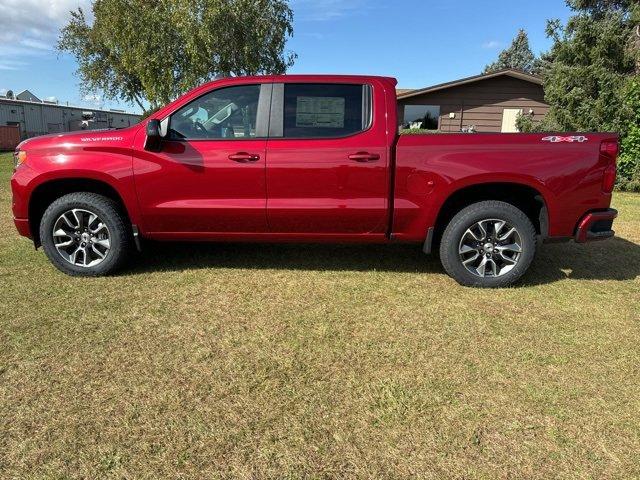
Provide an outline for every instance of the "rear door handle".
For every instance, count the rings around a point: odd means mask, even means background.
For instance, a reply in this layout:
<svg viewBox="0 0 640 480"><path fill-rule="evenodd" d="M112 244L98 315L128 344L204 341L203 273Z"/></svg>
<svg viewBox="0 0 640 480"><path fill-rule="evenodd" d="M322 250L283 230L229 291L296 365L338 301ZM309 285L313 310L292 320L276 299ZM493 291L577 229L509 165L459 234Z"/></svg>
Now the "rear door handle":
<svg viewBox="0 0 640 480"><path fill-rule="evenodd" d="M260 155L257 154L253 154L245 152L237 152L239 153L229 155L228 158L233 161L241 163L254 162L258 161L260 159Z"/></svg>
<svg viewBox="0 0 640 480"><path fill-rule="evenodd" d="M349 155L349 159L358 162L371 162L376 161L380 159L380 155L378 154L373 154L366 152L357 152L359 153Z"/></svg>

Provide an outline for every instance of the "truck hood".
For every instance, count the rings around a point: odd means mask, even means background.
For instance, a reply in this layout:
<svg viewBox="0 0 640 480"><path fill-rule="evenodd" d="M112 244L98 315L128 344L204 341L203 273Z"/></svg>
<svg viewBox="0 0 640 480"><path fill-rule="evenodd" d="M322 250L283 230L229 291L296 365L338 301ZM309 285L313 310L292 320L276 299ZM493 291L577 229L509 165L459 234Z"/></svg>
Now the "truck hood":
<svg viewBox="0 0 640 480"><path fill-rule="evenodd" d="M123 129L93 130L87 130L64 133L51 134L30 138L25 140L18 145L17 149L28 150L38 150L56 148L67 148L95 146L93 147L104 146L127 147L132 144L133 138L140 126L139 124L134 126Z"/></svg>

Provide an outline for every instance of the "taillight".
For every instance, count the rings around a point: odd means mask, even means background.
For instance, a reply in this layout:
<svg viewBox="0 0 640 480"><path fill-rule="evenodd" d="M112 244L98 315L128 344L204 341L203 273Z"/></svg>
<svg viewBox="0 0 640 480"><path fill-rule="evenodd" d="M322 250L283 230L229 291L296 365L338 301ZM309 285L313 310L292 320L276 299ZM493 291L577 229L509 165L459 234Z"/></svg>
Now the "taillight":
<svg viewBox="0 0 640 480"><path fill-rule="evenodd" d="M601 154L609 158L610 158L614 163L616 159L619 152L619 145L617 140L606 140L601 143L600 150Z"/></svg>
<svg viewBox="0 0 640 480"><path fill-rule="evenodd" d="M617 140L606 140L601 143L600 149L600 153L607 161L607 165L604 172L602 186L603 193L612 193L616 179L616 162L619 151L619 144Z"/></svg>

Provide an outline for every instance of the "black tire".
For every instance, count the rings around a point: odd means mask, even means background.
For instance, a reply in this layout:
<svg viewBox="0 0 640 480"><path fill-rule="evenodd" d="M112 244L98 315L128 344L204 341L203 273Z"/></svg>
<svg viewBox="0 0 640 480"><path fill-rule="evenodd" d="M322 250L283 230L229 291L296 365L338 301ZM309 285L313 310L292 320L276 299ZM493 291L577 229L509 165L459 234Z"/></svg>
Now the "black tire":
<svg viewBox="0 0 640 480"><path fill-rule="evenodd" d="M131 250L133 240L130 225L125 215L118 204L111 199L98 194L87 192L76 192L62 196L51 203L44 213L40 223L40 237L45 253L53 265L61 271L72 276L101 276L113 273L124 264ZM54 226L62 214L73 209L80 209L96 214L100 222L104 223L108 230L108 238L110 245L104 256L96 265L84 266L73 264L62 256L56 247L53 232Z"/></svg>
<svg viewBox="0 0 640 480"><path fill-rule="evenodd" d="M447 273L461 285L484 288L497 288L509 286L520 279L528 269L535 255L537 247L537 234L531 221L521 210L508 203L497 201L483 201L468 206L455 215L445 229L440 246L440 256L442 264ZM503 266L510 266L506 273L495 276L491 273L486 276L480 276L480 272L472 273L474 263L471 263L469 269L463 263L463 258L461 252L465 242L472 238L466 232L480 222L487 221L491 227L491 218L505 221L516 230L521 246L521 252L517 253L509 252L508 256L513 255L517 260L514 267L504 261ZM495 255L494 265L498 268L497 262L503 262L503 252L497 252L497 248L509 242L498 243L489 246L489 250L484 250L486 244L482 241L478 241L477 251L469 251L464 259L476 258L482 263L484 255L488 257ZM487 233L490 245L491 243L491 233ZM496 235L492 239L497 242ZM474 257L477 252L478 257Z"/></svg>

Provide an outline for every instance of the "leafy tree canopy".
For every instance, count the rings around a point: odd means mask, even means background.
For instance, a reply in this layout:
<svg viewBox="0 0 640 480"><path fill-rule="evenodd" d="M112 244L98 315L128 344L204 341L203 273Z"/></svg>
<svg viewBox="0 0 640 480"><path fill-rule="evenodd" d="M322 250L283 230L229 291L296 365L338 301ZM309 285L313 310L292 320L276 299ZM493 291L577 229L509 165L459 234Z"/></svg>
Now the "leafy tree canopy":
<svg viewBox="0 0 640 480"><path fill-rule="evenodd" d="M521 70L528 73L532 73L536 67L536 58L530 47L528 36L526 32L521 29L513 41L510 47L502 51L495 62L486 66L483 73L489 73L506 69L514 69Z"/></svg>
<svg viewBox="0 0 640 480"><path fill-rule="evenodd" d="M186 91L217 76L283 73L295 61L295 54L285 52L286 39L293 34L292 20L294 16L286 0L153 0L95 0L92 5L93 23L88 22L86 13L81 8L73 12L70 21L62 30L58 43L58 49L72 54L78 62L78 72L84 92L102 92L106 97L137 103L142 109L146 109L145 101L153 109L171 101Z"/></svg>
<svg viewBox="0 0 640 480"><path fill-rule="evenodd" d="M607 15L597 18L587 13L581 13L570 18L566 26L562 26L558 21L550 21L546 32L554 41L553 46L548 54L543 57L543 76L545 84L545 96L551 107L551 117L561 130L580 130L584 131L605 130L624 130L627 124L628 112L623 111L623 91L628 78L635 73L635 58L636 52L629 48L629 40L633 29L622 11L612 10Z"/></svg>
<svg viewBox="0 0 640 480"><path fill-rule="evenodd" d="M628 11L636 5L640 4L640 0L567 0L567 4L574 10L587 12L591 14L602 15L614 10Z"/></svg>

